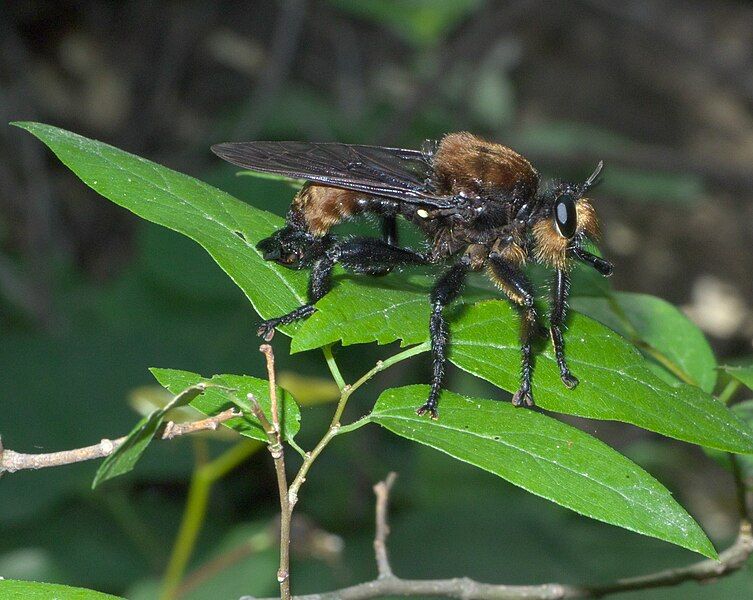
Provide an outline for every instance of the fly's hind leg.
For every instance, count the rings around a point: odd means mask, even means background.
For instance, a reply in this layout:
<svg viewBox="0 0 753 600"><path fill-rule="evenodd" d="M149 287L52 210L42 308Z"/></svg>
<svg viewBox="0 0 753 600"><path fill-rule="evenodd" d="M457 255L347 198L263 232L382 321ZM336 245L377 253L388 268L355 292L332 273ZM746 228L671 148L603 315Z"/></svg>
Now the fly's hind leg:
<svg viewBox="0 0 753 600"><path fill-rule="evenodd" d="M390 214L382 217L382 239L385 243L393 246L397 246L398 242L397 220L395 214Z"/></svg>
<svg viewBox="0 0 753 600"><path fill-rule="evenodd" d="M330 291L332 269L339 261L345 269L357 273L372 274L390 270L397 266L411 264L427 264L427 258L414 251L389 245L377 239L365 238L356 238L343 242L331 242L329 246L322 245L312 266L308 289L308 303L282 316L264 321L258 329L258 334L268 342L272 339L276 327L309 317L315 310L314 304Z"/></svg>
<svg viewBox="0 0 753 600"><path fill-rule="evenodd" d="M430 328L432 363L432 379L430 392L426 403L417 409L417 414L422 415L428 412L433 419L437 419L437 408L445 372L449 339L449 329L442 310L457 297L461 290L466 276L470 268L470 261L464 256L461 261L452 266L439 278L432 291L430 299L432 308L430 320Z"/></svg>
<svg viewBox="0 0 753 600"><path fill-rule="evenodd" d="M311 271L308 288L308 303L303 305L284 315L263 321L256 333L266 341L271 341L274 335L276 327L289 324L308 317L315 311L314 304L326 294L331 289L331 276L332 270L339 258L340 249L334 242L331 247L320 250L319 256L314 260Z"/></svg>
<svg viewBox="0 0 753 600"><path fill-rule="evenodd" d="M514 406L526 406L530 407L534 405L531 383L533 370L532 339L538 328L537 319L534 304L535 299L532 284L521 270L503 258L500 254L492 253L489 257L489 263L490 274L495 282L520 309L521 313L521 327L520 331L521 353L521 384L519 390L513 395L512 402Z"/></svg>
<svg viewBox="0 0 753 600"><path fill-rule="evenodd" d="M368 237L353 238L340 245L340 254L339 261L345 269L354 273L359 273L371 275L382 275L400 266L409 265L423 265L428 264L429 260L427 256L411 249L398 247L377 239Z"/></svg>
<svg viewBox="0 0 753 600"><path fill-rule="evenodd" d="M553 285L553 299L550 320L550 332L560 373L561 379L565 386L571 389L575 388L579 382L577 378L573 376L568 367L565 359L564 344L562 329L565 317L566 305L570 284L568 272L558 268L555 275Z"/></svg>

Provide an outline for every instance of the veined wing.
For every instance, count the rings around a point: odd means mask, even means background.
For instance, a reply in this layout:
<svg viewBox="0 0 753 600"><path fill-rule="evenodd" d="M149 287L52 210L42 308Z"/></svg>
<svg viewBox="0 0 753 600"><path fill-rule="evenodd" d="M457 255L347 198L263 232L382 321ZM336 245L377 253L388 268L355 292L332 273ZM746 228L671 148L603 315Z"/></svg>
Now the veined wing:
<svg viewBox="0 0 753 600"><path fill-rule="evenodd" d="M273 173L335 187L359 191L369 195L389 197L408 202L440 208L450 208L456 204L454 197L435 193L432 188L433 169L429 158L423 152L415 150L335 143L256 141L258 142L223 143L212 146L212 151L220 157L237 166L256 171Z"/></svg>

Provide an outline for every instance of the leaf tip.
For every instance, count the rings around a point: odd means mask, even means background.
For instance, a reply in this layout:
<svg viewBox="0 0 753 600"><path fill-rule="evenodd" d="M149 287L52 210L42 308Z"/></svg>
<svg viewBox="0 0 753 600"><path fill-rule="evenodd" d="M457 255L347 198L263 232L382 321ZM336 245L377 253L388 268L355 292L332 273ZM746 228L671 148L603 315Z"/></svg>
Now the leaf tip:
<svg viewBox="0 0 753 600"><path fill-rule="evenodd" d="M40 125L39 123L31 121L9 121L9 125L32 132L31 131L34 127Z"/></svg>

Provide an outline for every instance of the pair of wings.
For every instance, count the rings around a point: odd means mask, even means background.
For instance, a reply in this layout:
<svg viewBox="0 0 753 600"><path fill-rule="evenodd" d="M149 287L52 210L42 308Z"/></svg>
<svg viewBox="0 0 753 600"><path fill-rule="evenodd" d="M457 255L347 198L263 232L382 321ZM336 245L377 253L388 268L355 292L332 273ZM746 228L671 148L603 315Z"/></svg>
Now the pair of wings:
<svg viewBox="0 0 753 600"><path fill-rule="evenodd" d="M216 155L233 164L250 170L277 174L292 178L301 179L329 186L362 192L369 195L393 198L406 202L439 208L450 208L458 205L459 199L452 195L444 195L435 191L432 184L434 173L431 156L423 151L372 146L335 143L257 141L241 143L225 143L214 145L211 149Z"/></svg>

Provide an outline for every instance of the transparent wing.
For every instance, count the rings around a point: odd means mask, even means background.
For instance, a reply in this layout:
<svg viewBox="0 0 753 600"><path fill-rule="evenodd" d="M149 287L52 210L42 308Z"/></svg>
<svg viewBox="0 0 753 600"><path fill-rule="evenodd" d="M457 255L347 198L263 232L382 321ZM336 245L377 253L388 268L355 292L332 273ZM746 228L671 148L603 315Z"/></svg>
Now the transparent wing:
<svg viewBox="0 0 753 600"><path fill-rule="evenodd" d="M359 191L369 195L389 197L412 203L441 208L450 208L458 202L454 197L436 193L432 188L433 169L429 157L422 151L382 147L333 143L297 142L258 142L224 143L211 146L215 154L233 164L250 170L273 173L335 187Z"/></svg>

